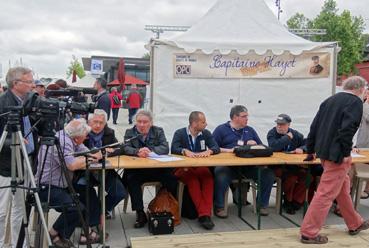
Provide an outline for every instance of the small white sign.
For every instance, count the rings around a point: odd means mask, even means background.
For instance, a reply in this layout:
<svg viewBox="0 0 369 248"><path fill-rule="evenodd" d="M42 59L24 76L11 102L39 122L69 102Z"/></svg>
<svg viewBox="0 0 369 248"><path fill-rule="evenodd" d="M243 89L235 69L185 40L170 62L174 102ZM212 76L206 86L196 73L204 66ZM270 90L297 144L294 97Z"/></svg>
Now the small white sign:
<svg viewBox="0 0 369 248"><path fill-rule="evenodd" d="M91 74L103 74L103 60L91 59L91 68L90 70Z"/></svg>

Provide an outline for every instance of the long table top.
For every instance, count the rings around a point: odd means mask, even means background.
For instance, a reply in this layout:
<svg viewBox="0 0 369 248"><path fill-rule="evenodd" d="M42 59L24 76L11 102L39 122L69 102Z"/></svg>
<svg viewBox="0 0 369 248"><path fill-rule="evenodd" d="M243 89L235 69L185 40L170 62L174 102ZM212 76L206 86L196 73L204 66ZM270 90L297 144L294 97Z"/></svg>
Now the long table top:
<svg viewBox="0 0 369 248"><path fill-rule="evenodd" d="M306 154L289 154L277 152L270 157L254 158L241 158L236 156L232 153L222 153L205 158L191 158L174 155L183 159L183 160L164 162L157 161L152 159L135 157L126 155L107 158L112 165L111 169L119 169L123 168L127 169L144 168L162 168L185 167L195 167L228 166L248 166L277 165L289 164L300 165L309 165L320 164L320 159L308 162L303 162L303 160L306 156ZM353 163L369 163L369 151L362 151L359 153L365 157L353 157Z"/></svg>

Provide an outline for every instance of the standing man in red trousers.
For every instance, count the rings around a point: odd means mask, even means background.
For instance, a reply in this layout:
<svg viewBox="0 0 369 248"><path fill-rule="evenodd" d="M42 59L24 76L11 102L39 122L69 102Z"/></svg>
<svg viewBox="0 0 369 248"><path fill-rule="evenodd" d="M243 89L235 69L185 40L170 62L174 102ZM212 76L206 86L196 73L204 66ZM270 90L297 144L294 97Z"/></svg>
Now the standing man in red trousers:
<svg viewBox="0 0 369 248"><path fill-rule="evenodd" d="M328 242L328 237L318 234L324 223L334 199L336 199L348 229L349 235L356 235L361 231L369 228L369 220L364 221L362 217L355 211L350 195L350 179L348 175L352 162L351 153L353 137L359 127L363 111L363 98L367 82L362 77L354 76L347 79L343 82L343 87L344 91L331 96L322 103L311 125L309 134L307 140L307 156L305 161L315 160L315 156L321 159L322 165L324 169L317 191L305 216L301 228L301 242L307 244L323 244Z"/></svg>

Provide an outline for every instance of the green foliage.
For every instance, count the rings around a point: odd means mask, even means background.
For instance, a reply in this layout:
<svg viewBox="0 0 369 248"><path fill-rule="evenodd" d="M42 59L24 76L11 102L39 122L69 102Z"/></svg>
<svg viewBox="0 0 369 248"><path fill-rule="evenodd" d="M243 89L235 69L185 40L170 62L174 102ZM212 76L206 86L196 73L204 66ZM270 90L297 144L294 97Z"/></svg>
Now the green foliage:
<svg viewBox="0 0 369 248"><path fill-rule="evenodd" d="M146 52L148 53L146 53L141 57L145 59L150 59L150 53Z"/></svg>
<svg viewBox="0 0 369 248"><path fill-rule="evenodd" d="M338 75L353 73L356 70L354 65L362 61L362 56L364 48L363 32L365 25L362 17L351 16L350 10L344 10L340 15L335 0L326 0L320 13L310 22L308 22L308 28L321 29L325 29L327 34L325 35L319 35L312 37L313 41L323 42L328 41L337 41L341 49L338 55ZM306 22L302 14L297 13L287 21L288 27L290 28L295 27L300 28L304 26Z"/></svg>
<svg viewBox="0 0 369 248"><path fill-rule="evenodd" d="M66 73L68 79L73 73L73 71L75 71L77 76L81 79L82 78L86 75L84 69L82 65L74 55L72 57L72 61L71 61Z"/></svg>
<svg viewBox="0 0 369 248"><path fill-rule="evenodd" d="M295 15L290 18L287 22L287 25L289 29L305 29L310 28L311 22L310 20L301 13L296 13Z"/></svg>

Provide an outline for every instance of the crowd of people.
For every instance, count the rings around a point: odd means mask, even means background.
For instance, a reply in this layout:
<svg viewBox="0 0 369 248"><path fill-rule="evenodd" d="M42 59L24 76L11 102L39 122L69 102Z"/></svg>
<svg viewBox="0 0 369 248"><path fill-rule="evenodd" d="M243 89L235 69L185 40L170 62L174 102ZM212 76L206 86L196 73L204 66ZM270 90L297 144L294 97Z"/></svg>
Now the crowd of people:
<svg viewBox="0 0 369 248"><path fill-rule="evenodd" d="M96 230L100 227L102 217L110 218L114 207L129 194L131 198L132 210L136 212L135 228L143 228L148 221L144 208L142 186L145 182L158 181L175 197L179 181L186 185L190 197L195 207L200 226L208 230L214 229L214 223L211 218L212 210L218 218L227 218L228 214L225 209L226 192L230 186L234 195L241 194L232 185L232 180L238 178L238 173L247 178L257 180L257 167L209 167L133 169L125 170L122 177L114 170L109 170L106 176L106 212L102 213L94 186L101 184L100 179L95 173L90 173L87 184L85 175L86 159L82 156L73 156L74 153L82 152L92 148L98 148L118 142L114 130L107 125L112 108L113 124L117 123L117 110L121 107L119 95L116 88L109 95L105 79L97 79L94 86L97 90L97 95L93 98L96 109L85 119L72 119L55 134L61 153L56 145L40 144L36 131L26 136L35 120L29 116L21 117L21 128L28 153L36 172L35 176L39 190L40 199L61 213L49 231L50 236L55 247L74 247L69 239L76 227L80 227L82 223L78 215L78 207L84 212L89 211L89 232L81 235L79 243L86 244L88 240L93 243L99 242L101 238ZM307 154L306 160L321 159L322 165L312 176L321 176L318 188L310 188L310 206L301 227L301 243L327 243L327 237L318 234L324 222L333 201L337 201L351 236L369 228L369 222L363 220L353 207L349 196L350 180L347 174L351 167L350 153L353 147L353 137L360 125L357 147L367 146L368 142L366 138L368 131L363 129L367 124L369 100L363 103L366 81L359 77L351 77L344 82L344 92L338 93L323 102L312 124L307 139L300 132L291 128L292 118L287 114L279 114L267 135L268 146L276 152ZM205 113L198 111L190 112L187 124L183 122L183 127L175 131L171 145L167 141L163 128L154 125L152 112L144 110L138 110L141 99L134 92L128 102L135 102L129 115L129 121L133 126L125 131L124 139L126 143L118 148L106 148L107 156L125 155L146 158L153 152L160 155L172 153L194 158L208 157L220 153L232 153L237 146L262 144L260 137L254 128L248 125L249 111L244 105L236 105L231 108L228 121L219 125L211 132L206 128L207 124ZM260 214L267 217L270 196L276 177L282 178L283 183L284 207L287 213L292 214L301 207L305 198L307 170L297 166L263 166L261 173L261 189L257 196L261 203ZM21 67L9 69L6 79L8 90L0 95L0 114L5 113L7 106L21 106L27 95L34 88L41 96L44 85L35 83L31 70ZM11 199L12 244L16 244L22 220L20 189L12 195L10 188L0 189L0 246L4 245L4 232L6 213ZM0 186L10 185L11 175L11 137L9 133L1 153ZM100 151L89 156L89 162L99 162L104 157ZM0 135L6 126L6 118L0 118ZM88 194L91 203L88 210L85 198ZM71 195L71 184L78 195ZM74 204L77 196L79 204Z"/></svg>

